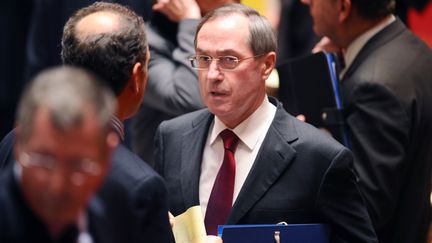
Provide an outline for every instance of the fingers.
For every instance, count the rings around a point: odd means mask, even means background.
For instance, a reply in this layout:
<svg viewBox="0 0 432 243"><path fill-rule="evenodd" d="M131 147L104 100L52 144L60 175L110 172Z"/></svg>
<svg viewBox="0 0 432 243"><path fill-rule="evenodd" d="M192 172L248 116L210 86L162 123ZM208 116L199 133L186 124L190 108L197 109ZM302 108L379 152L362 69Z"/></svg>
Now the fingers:
<svg viewBox="0 0 432 243"><path fill-rule="evenodd" d="M315 46L312 50L312 53L316 53L322 51L331 52L335 52L339 53L341 52L341 48L338 46L327 37L323 37Z"/></svg>
<svg viewBox="0 0 432 243"><path fill-rule="evenodd" d="M296 116L297 119L304 122L306 121L306 117L302 114L300 114Z"/></svg>
<svg viewBox="0 0 432 243"><path fill-rule="evenodd" d="M206 243L221 243L223 242L221 238L216 236L210 235L209 234L206 238Z"/></svg>
<svg viewBox="0 0 432 243"><path fill-rule="evenodd" d="M158 0L152 7L153 11L159 12L167 16L170 20L174 22L178 22L183 19L190 18L201 18L201 15L199 7L195 0Z"/></svg>
<svg viewBox="0 0 432 243"><path fill-rule="evenodd" d="M169 212L168 211L168 216L171 227L173 227L175 222L175 217Z"/></svg>

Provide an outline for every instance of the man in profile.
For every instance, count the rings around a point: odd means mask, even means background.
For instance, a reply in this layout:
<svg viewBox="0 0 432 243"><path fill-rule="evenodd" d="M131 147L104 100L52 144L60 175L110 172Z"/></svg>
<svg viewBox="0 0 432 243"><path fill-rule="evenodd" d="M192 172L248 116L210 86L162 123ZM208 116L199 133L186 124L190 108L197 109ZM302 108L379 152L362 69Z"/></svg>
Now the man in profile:
<svg viewBox="0 0 432 243"><path fill-rule="evenodd" d="M314 22L314 30L317 35L326 37L327 44L319 47L338 49L342 51L346 66L341 73L341 91L344 107L344 115L350 138L351 149L354 155L354 166L360 179L359 186L365 198L368 210L381 243L425 243L432 212L430 200L432 173L432 93L432 50L409 30L401 21L392 14L395 6L395 0L301 0L309 6Z"/></svg>
<svg viewBox="0 0 432 243"><path fill-rule="evenodd" d="M135 114L142 101L147 79L147 68L149 57L147 39L143 20L129 9L118 4L98 2L79 10L70 17L64 28L61 46L62 50L61 56L63 63L74 66L78 66L92 71L100 77L114 93L118 104L111 121L112 128L123 143L124 133L123 121ZM172 242L172 234L168 219L168 210L166 189L162 178L125 146L121 142L116 148L113 155L112 168L98 194L107 204L107 211L116 218L120 217L122 221L131 223L118 226L115 230L127 238L117 238L116 242ZM10 133L3 141L0 147L0 160L4 161L3 167L12 163L11 150L14 134Z"/></svg>
<svg viewBox="0 0 432 243"><path fill-rule="evenodd" d="M14 148L15 162L0 174L0 242L16 243L39 242L109 242L118 233L115 229L119 222L105 213L104 202L92 197L98 189L110 168L112 153L118 142L118 138L112 130L110 122L115 106L115 100L110 90L104 86L93 76L83 70L67 67L60 67L43 72L35 78L22 97L17 116L16 141Z"/></svg>

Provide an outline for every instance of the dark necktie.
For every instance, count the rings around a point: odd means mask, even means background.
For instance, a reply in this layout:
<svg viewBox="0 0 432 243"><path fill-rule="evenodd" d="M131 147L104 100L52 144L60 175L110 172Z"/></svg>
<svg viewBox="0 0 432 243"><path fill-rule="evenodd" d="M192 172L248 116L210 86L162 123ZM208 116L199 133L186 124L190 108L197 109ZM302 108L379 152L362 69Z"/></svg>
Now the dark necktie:
<svg viewBox="0 0 432 243"><path fill-rule="evenodd" d="M231 130L226 129L220 133L220 135L224 144L224 155L223 162L215 180L208 203L205 218L205 224L208 235L217 235L217 229L218 225L225 224L232 206L233 198L235 175L235 162L234 153L238 145L239 139Z"/></svg>
<svg viewBox="0 0 432 243"><path fill-rule="evenodd" d="M71 225L66 228L55 242L58 243L76 243L78 239L79 231L77 226L75 225Z"/></svg>

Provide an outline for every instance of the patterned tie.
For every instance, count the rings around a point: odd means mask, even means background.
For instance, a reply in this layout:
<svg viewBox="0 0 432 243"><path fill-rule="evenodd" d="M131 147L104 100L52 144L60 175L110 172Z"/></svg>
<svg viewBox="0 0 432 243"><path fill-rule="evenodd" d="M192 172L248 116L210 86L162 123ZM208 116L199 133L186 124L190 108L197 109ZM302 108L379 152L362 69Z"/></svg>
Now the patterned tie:
<svg viewBox="0 0 432 243"><path fill-rule="evenodd" d="M217 229L218 225L225 224L232 206L233 198L235 175L235 161L234 154L240 139L230 130L226 129L220 133L220 135L224 144L224 157L223 162L215 180L208 203L205 218L205 224L208 235L217 235Z"/></svg>

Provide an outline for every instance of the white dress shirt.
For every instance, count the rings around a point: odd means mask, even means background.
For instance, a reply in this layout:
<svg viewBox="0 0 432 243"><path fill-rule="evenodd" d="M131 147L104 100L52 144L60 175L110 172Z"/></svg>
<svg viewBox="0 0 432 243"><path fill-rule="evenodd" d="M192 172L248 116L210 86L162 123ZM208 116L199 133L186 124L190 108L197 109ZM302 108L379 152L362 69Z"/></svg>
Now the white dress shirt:
<svg viewBox="0 0 432 243"><path fill-rule="evenodd" d="M234 188L233 205L237 197L255 160L259 150L276 113L276 107L265 97L262 103L254 113L232 130L238 136L240 140L235 154L236 166L235 183ZM223 142L219 135L220 132L227 128L216 116L213 122L209 129L207 138L203 154L203 160L201 166L201 172L199 184L199 197L201 209L204 217L205 215L208 201L217 175L223 161L224 153Z"/></svg>

